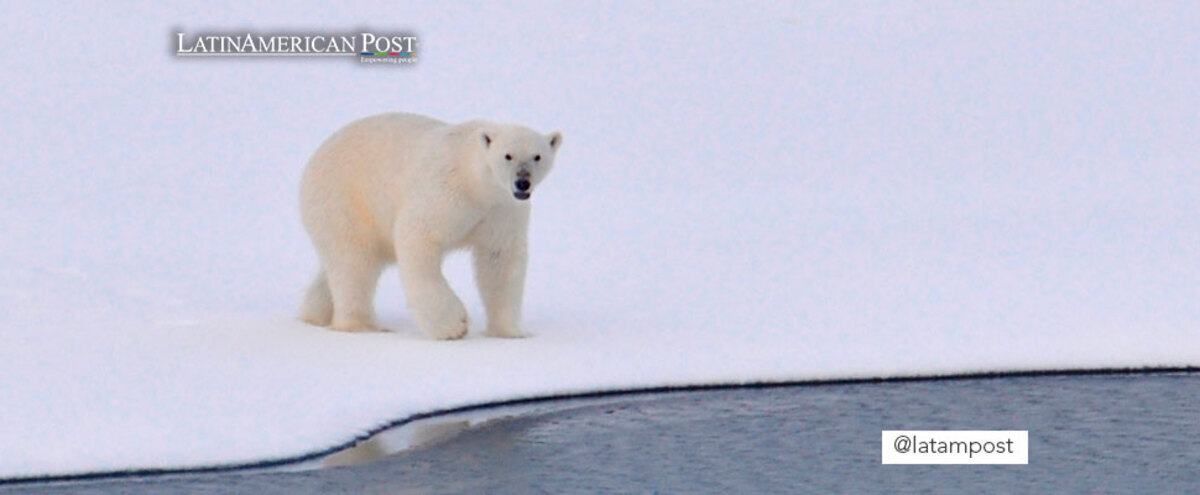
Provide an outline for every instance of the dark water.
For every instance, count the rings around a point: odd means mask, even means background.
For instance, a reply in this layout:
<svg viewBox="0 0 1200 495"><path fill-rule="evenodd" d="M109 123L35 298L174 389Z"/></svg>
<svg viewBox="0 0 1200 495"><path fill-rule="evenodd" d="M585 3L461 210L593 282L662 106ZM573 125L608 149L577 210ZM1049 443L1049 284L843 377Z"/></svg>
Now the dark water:
<svg viewBox="0 0 1200 495"><path fill-rule="evenodd" d="M443 441L358 466L286 473L183 475L169 477L0 487L0 493L564 493L595 492L642 493L928 493L1200 493L1200 373L1087 376L1055 376L807 386L672 393L568 402L558 409L491 421ZM1029 464L1013 466L881 465L881 430L1029 430Z"/></svg>

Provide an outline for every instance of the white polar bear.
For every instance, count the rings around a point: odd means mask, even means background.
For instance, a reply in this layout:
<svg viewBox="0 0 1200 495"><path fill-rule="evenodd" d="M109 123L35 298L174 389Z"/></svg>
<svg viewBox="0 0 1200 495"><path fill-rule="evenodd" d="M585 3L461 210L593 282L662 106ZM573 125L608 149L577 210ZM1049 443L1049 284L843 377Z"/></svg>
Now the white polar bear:
<svg viewBox="0 0 1200 495"><path fill-rule="evenodd" d="M309 161L303 177L300 196L303 221L320 258L321 269L306 294L299 317L304 321L344 331L376 331L373 306L374 293L381 271L392 261L398 265L408 305L418 326L434 339L458 339L468 332L468 314L442 274L442 261L449 250L469 246L473 251L476 279L487 312L487 336L520 337L519 321L527 259L527 231L530 209L527 199L552 168L563 137L557 132L545 136L522 126L475 121L452 125L414 114L383 114L352 122L327 139Z"/></svg>

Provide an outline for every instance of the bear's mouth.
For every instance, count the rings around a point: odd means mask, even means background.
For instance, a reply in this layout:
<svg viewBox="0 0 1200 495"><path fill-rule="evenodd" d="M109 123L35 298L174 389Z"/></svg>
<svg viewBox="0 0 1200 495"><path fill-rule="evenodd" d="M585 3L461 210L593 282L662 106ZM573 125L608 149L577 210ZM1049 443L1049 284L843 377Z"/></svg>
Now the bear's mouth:
<svg viewBox="0 0 1200 495"><path fill-rule="evenodd" d="M527 191L514 191L513 194L514 197L519 200L526 200L530 198L531 194Z"/></svg>

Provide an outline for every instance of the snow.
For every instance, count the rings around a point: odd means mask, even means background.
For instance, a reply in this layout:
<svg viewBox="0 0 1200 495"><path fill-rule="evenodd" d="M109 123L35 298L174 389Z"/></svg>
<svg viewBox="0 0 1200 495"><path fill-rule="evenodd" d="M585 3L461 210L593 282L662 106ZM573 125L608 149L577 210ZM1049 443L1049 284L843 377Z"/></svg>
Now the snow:
<svg viewBox="0 0 1200 495"><path fill-rule="evenodd" d="M902 4L840 1L734 5L693 2L654 5L525 3L515 6L368 3L349 8L316 1L283 9L262 5L129 5L117 12L97 3L4 6L0 170L0 479L132 469L199 467L286 458L335 446L399 417L462 405L559 393L672 385L1056 368L1200 365L1200 170L1196 159L1200 133L1200 9L1194 5L1105 2ZM317 263L299 221L296 194L302 166L324 137L350 120L385 111L414 111L453 121L482 117L565 132L557 168L535 198L525 319L529 340L483 339L482 309L463 255L448 260L447 273L473 315L472 335L463 342L433 342L416 331L393 270L385 274L378 298L381 322L394 332L347 336L291 319ZM410 67L366 66L342 59L176 59L170 55L175 31L352 31L412 30L420 37L420 62Z"/></svg>

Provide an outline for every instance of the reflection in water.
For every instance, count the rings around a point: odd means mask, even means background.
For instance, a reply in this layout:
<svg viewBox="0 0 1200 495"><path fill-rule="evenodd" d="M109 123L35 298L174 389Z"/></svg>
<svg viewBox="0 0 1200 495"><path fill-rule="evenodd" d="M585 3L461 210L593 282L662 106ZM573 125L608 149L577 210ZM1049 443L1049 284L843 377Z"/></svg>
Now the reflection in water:
<svg viewBox="0 0 1200 495"><path fill-rule="evenodd" d="M469 428L473 422L466 419L453 419L431 418L410 423L405 426L382 432L356 444L349 448L330 455L321 460L320 464L322 468L351 466L371 462L404 450L425 447L451 438Z"/></svg>
<svg viewBox="0 0 1200 495"><path fill-rule="evenodd" d="M357 444L345 450L329 455L321 461L321 465L325 468L350 466L362 464L382 458L388 455L389 453L384 444L378 437L372 437Z"/></svg>

